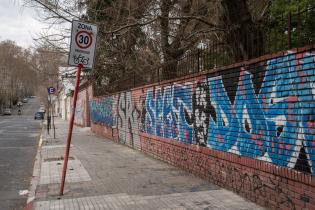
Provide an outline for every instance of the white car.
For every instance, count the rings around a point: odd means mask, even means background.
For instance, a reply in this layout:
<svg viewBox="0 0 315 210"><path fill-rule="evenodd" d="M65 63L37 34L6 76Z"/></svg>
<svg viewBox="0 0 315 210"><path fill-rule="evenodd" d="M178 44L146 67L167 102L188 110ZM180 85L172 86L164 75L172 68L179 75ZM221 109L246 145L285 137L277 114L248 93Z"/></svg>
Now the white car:
<svg viewBox="0 0 315 210"><path fill-rule="evenodd" d="M40 107L38 111L38 112L42 112L45 113L46 111L44 107Z"/></svg>
<svg viewBox="0 0 315 210"><path fill-rule="evenodd" d="M11 115L12 113L10 108L5 108L3 112L3 115Z"/></svg>

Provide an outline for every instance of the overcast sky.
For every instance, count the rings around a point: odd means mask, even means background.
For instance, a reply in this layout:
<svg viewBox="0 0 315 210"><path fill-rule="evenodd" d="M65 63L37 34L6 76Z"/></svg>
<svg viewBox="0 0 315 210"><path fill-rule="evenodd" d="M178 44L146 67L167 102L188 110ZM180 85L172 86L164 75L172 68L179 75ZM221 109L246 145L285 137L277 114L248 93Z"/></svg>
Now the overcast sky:
<svg viewBox="0 0 315 210"><path fill-rule="evenodd" d="M8 39L15 41L19 46L26 47L32 46L34 42L33 43L32 37L36 37L36 35L46 26L34 18L36 17L36 12L34 9L30 8L23 7L22 0L0 0L0 41Z"/></svg>

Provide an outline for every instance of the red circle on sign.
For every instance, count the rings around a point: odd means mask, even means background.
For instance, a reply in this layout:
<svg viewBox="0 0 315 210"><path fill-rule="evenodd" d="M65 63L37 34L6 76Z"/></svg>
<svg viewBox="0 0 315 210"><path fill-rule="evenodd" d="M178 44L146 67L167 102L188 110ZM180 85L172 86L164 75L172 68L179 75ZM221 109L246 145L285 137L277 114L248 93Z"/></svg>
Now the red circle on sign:
<svg viewBox="0 0 315 210"><path fill-rule="evenodd" d="M75 41L78 47L82 49L85 49L90 47L93 41L92 37L90 33L86 31L80 31L80 32L76 34L75 39ZM89 37L89 41L88 44L80 43L78 42L78 38L81 34L84 38L82 38L83 43L84 41L85 36L86 38L85 34L86 35Z"/></svg>

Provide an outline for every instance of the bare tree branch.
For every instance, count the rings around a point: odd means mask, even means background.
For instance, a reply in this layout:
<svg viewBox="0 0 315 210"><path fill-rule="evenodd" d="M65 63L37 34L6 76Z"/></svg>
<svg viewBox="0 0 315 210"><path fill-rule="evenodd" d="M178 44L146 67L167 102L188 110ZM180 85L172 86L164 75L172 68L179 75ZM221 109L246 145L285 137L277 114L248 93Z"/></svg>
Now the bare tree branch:
<svg viewBox="0 0 315 210"><path fill-rule="evenodd" d="M56 16L66 21L71 23L72 21L69 19L60 14L52 8L50 8L47 4L43 3L39 0L32 0L36 2L48 10L56 15L58 15Z"/></svg>

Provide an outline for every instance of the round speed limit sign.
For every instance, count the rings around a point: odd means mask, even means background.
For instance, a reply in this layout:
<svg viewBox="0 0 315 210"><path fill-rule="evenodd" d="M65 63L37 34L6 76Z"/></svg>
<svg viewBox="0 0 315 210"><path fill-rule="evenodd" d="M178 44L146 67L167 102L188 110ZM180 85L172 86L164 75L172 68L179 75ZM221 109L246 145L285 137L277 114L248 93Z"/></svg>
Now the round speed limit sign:
<svg viewBox="0 0 315 210"><path fill-rule="evenodd" d="M90 47L93 41L93 37L91 36L90 32L85 31L81 31L77 33L75 39L77 46L82 49L85 49Z"/></svg>

